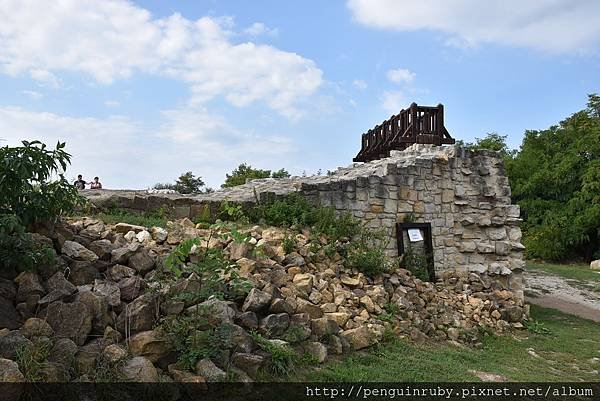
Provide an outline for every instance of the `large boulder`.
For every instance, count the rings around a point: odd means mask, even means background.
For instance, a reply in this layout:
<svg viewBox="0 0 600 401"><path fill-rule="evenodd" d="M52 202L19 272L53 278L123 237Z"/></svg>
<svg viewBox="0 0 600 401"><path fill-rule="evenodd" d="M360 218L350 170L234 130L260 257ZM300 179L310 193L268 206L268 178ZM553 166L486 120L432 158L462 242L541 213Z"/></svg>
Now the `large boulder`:
<svg viewBox="0 0 600 401"><path fill-rule="evenodd" d="M67 338L62 338L55 340L49 354L48 361L63 365L67 368L71 368L75 359L78 349L77 345L71 340Z"/></svg>
<svg viewBox="0 0 600 401"><path fill-rule="evenodd" d="M62 272L58 272L52 276L47 280L46 285L48 292L56 291L60 291L66 294L71 295L77 291L77 287L67 280Z"/></svg>
<svg viewBox="0 0 600 401"><path fill-rule="evenodd" d="M155 261L149 254L145 248L141 248L136 252L130 256L129 261L129 266L136 270L138 273L143 274L153 269Z"/></svg>
<svg viewBox="0 0 600 401"><path fill-rule="evenodd" d="M16 401L20 398L23 391L23 385L22 383L26 381L23 375L20 371L17 363L8 359L0 358L0 383L19 383L21 384L4 385L2 392L2 399L8 401Z"/></svg>
<svg viewBox="0 0 600 401"><path fill-rule="evenodd" d="M0 358L15 359L17 355L17 351L22 347L26 346L31 345L31 341L24 337L20 332L15 330L10 332L4 336L0 336Z"/></svg>
<svg viewBox="0 0 600 401"><path fill-rule="evenodd" d="M23 325L19 330L22 335L28 338L41 337L51 337L55 333L51 327L45 320L37 318L28 318Z"/></svg>
<svg viewBox="0 0 600 401"><path fill-rule="evenodd" d="M18 286L16 297L17 302L25 302L32 296L36 296L40 298L45 294L45 290L41 283L41 279L38 275L32 272L22 272L15 280Z"/></svg>
<svg viewBox="0 0 600 401"><path fill-rule="evenodd" d="M157 382L159 378L158 373L151 361L146 358L138 356L139 357L134 357L126 361L121 368L121 372L126 379L135 382Z"/></svg>
<svg viewBox="0 0 600 401"><path fill-rule="evenodd" d="M339 334L341 338L349 343L353 350L357 350L365 348L376 344L379 340L376 332L370 331L368 327L364 326L360 326L360 327L343 331Z"/></svg>
<svg viewBox="0 0 600 401"><path fill-rule="evenodd" d="M100 280L96 279L94 283L93 292L105 298L109 305L113 307L119 306L121 302L121 297L120 290L119 286L115 283L110 281L104 280Z"/></svg>
<svg viewBox="0 0 600 401"><path fill-rule="evenodd" d="M139 296L145 287L145 281L139 276L131 276L123 279L117 283L118 287L119 287L121 299L124 301L129 302L133 300Z"/></svg>
<svg viewBox="0 0 600 401"><path fill-rule="evenodd" d="M92 319L92 331L99 334L104 332L106 326L114 324L113 323L114 318L110 311L106 298L96 293L89 291L82 291L77 294L75 300L86 305L91 313Z"/></svg>
<svg viewBox="0 0 600 401"><path fill-rule="evenodd" d="M170 345L162 333L158 332L155 329L138 333L131 337L128 343L130 353L135 356L142 356L154 363L170 354L171 349Z"/></svg>
<svg viewBox="0 0 600 401"><path fill-rule="evenodd" d="M61 250L62 253L72 259L85 261L94 262L98 260L98 256L93 252L82 245L76 242L67 240L64 243Z"/></svg>
<svg viewBox="0 0 600 401"><path fill-rule="evenodd" d="M70 274L69 279L74 285L78 286L83 285L92 284L98 275L99 271L94 263L87 261L82 261L74 260L69 263L70 270Z"/></svg>
<svg viewBox="0 0 600 401"><path fill-rule="evenodd" d="M224 371L219 368L208 358L205 358L198 361L195 367L195 370L197 374L205 378L206 382L222 382L226 380L227 375Z"/></svg>
<svg viewBox="0 0 600 401"><path fill-rule="evenodd" d="M90 243L89 249L97 255L100 260L104 260L108 261L111 257L111 253L115 248L111 241L107 239L100 239Z"/></svg>
<svg viewBox="0 0 600 401"><path fill-rule="evenodd" d="M131 256L140 248L140 244L137 242L132 242L122 247L115 249L111 251L111 262L117 264L127 264Z"/></svg>
<svg viewBox="0 0 600 401"><path fill-rule="evenodd" d="M127 266L117 264L112 266L107 269L106 274L107 279L117 282L135 275L135 270Z"/></svg>
<svg viewBox="0 0 600 401"><path fill-rule="evenodd" d="M79 345L83 345L92 329L92 315L89 309L84 303L80 302L66 303L59 301L49 305L47 311L47 321L54 331L56 337L63 338L69 338Z"/></svg>
<svg viewBox="0 0 600 401"><path fill-rule="evenodd" d="M199 314L208 319L208 324L212 325L223 324L232 324L236 313L235 311L228 302L217 299L210 299L199 304L190 307L186 309L186 314L192 315L195 314Z"/></svg>
<svg viewBox="0 0 600 401"><path fill-rule="evenodd" d="M290 324L290 316L286 313L280 313L278 314L272 314L265 317L261 320L259 324L259 331L270 336L279 336L283 334L288 328Z"/></svg>
<svg viewBox="0 0 600 401"><path fill-rule="evenodd" d="M270 303L272 298L271 294L268 293L255 288L252 288L248 294L242 307L242 312L251 311L256 312L266 308Z"/></svg>
<svg viewBox="0 0 600 401"><path fill-rule="evenodd" d="M600 270L600 258L599 260L595 260L590 263L590 269L595 270Z"/></svg>
<svg viewBox="0 0 600 401"><path fill-rule="evenodd" d="M137 298L133 301L125 306L117 319L117 328L120 332L124 333L128 332L132 334L139 332L151 330L153 328L157 312L157 295L148 293Z"/></svg>
<svg viewBox="0 0 600 401"><path fill-rule="evenodd" d="M10 330L16 329L20 326L21 318L19 314L15 308L12 301L8 300L1 296L0 297L0 329L6 328Z"/></svg>
<svg viewBox="0 0 600 401"><path fill-rule="evenodd" d="M109 340L101 337L102 338L97 338L91 341L79 349L75 356L74 365L76 371L80 374L90 374L95 369L97 361L105 348L113 342Z"/></svg>

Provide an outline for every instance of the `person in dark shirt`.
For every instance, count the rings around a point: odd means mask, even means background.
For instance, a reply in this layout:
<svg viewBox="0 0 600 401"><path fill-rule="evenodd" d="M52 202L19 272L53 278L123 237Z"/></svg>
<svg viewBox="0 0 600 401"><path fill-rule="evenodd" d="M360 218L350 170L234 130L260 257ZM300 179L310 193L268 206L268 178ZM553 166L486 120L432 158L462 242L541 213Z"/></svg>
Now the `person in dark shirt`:
<svg viewBox="0 0 600 401"><path fill-rule="evenodd" d="M73 184L76 188L80 190L85 189L85 185L88 183L82 179L82 175L81 174L77 176L77 179Z"/></svg>
<svg viewBox="0 0 600 401"><path fill-rule="evenodd" d="M102 189L102 185L99 181L99 177L94 177L94 181L90 183L90 188L93 189Z"/></svg>

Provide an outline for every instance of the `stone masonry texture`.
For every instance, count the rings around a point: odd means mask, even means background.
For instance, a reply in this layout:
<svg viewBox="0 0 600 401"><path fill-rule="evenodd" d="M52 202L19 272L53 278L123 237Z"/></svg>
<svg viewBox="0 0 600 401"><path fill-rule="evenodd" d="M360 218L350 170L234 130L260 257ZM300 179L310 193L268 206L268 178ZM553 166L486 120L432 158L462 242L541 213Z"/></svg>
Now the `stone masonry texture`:
<svg viewBox="0 0 600 401"><path fill-rule="evenodd" d="M371 228L385 230L389 236L388 252L390 256L397 255L396 224L410 219L414 222L431 224L434 265L437 274L449 269L486 273L522 298L523 245L521 244L520 215L519 205L511 205L509 181L505 174L502 160L495 152L483 150L471 151L458 146L437 146L416 144L403 151L392 151L390 157L362 164L356 163L348 167L338 169L333 175L254 180L240 186L220 190L213 193L190 196L133 191L87 190L81 192L98 208L116 207L138 211L156 210L161 207L171 211L175 218L195 218L208 210L214 215L224 200L248 206L294 192L300 193L315 205L330 206L341 212L348 212Z"/></svg>

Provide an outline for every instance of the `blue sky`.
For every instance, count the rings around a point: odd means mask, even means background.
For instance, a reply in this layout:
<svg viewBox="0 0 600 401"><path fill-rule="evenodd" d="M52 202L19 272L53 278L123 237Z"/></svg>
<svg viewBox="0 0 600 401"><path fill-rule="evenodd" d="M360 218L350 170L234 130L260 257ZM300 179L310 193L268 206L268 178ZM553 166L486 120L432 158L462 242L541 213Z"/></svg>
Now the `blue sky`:
<svg viewBox="0 0 600 401"><path fill-rule="evenodd" d="M411 103L446 105L446 126L453 137L469 141L493 131L508 136L509 145L519 147L525 129L545 129L585 106L587 93L600 92L600 4L596 1L551 0L543 2L499 1L481 2L470 0L408 2L397 0L298 1L135 1L65 0L58 2L1 0L0 13L0 139L11 146L24 139L40 139L47 142L66 141L73 158L66 177L81 173L88 179L98 174L106 188L147 188L157 182L172 182L180 174L190 170L203 177L209 186L219 187L226 173L242 162L273 170L283 167L296 175L348 165L360 146L360 134Z"/></svg>

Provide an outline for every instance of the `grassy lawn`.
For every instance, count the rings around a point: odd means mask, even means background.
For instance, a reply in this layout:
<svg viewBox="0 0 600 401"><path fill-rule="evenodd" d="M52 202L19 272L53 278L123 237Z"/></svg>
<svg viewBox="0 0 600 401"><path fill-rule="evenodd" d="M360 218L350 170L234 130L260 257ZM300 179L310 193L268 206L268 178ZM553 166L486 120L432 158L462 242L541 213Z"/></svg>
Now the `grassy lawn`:
<svg viewBox="0 0 600 401"><path fill-rule="evenodd" d="M556 264L527 261L527 269L540 270L551 274L560 276L569 279L581 281L594 281L600 283L600 271L596 270L591 270L587 264Z"/></svg>
<svg viewBox="0 0 600 401"><path fill-rule="evenodd" d="M357 353L342 360L328 363L316 369L307 369L296 373L287 380L332 381L352 382L357 381L478 381L477 377L468 371L472 370L503 375L510 381L600 381L600 329L600 324L552 310L532 306L531 313L541 326L549 330L550 334L535 334L525 330L516 332L512 335L498 336L486 336L480 349L438 344L426 345L417 345L405 340L397 339L363 353Z"/></svg>

